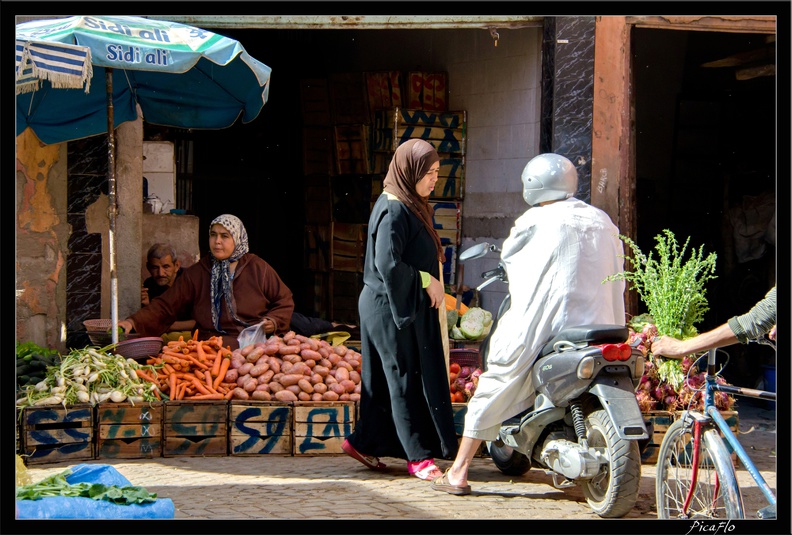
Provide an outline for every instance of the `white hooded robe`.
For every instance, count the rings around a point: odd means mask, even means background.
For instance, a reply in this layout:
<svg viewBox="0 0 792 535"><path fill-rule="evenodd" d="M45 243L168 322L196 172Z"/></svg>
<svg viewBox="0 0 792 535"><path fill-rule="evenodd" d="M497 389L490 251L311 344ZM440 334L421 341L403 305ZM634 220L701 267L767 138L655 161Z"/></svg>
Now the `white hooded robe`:
<svg viewBox="0 0 792 535"><path fill-rule="evenodd" d="M508 238L503 243L501 258L507 273L511 303L510 309L500 319L490 341L486 372L481 375L474 395L468 403L463 436L495 441L501 423L533 405L535 391L532 382L530 370L543 345L564 328L587 324L625 324L624 281L603 282L606 277L623 271L623 248L618 229L604 211L574 198L531 208L516 220Z"/></svg>

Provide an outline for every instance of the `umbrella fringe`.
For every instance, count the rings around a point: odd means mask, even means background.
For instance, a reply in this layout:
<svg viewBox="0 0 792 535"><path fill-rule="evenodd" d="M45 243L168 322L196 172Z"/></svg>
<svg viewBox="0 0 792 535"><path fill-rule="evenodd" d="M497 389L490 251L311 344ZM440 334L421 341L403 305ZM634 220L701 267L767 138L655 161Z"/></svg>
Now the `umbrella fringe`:
<svg viewBox="0 0 792 535"><path fill-rule="evenodd" d="M17 41L16 82L16 95L38 90L41 85L41 80L48 80L53 88L85 88L85 93L90 93L90 82L93 75L93 68L90 49L61 43L25 43L20 51L20 43Z"/></svg>

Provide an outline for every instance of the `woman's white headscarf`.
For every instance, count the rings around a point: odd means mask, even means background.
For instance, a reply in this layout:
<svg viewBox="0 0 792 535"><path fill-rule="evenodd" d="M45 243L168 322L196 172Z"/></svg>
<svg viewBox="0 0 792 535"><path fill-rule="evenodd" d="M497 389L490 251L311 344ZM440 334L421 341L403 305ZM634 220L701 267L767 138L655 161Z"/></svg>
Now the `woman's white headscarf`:
<svg viewBox="0 0 792 535"><path fill-rule="evenodd" d="M238 260L249 251L248 237L245 227L239 218L230 214L224 214L215 218L210 225L210 230L213 225L218 224L224 227L231 235L234 241L235 248L231 256L227 259L221 261L213 257L210 287L210 295L212 310L212 320L216 330L221 333L227 334L220 326L222 299L226 302L231 316L234 321L245 326L249 326L249 324L239 319L236 314L236 308L233 296L233 284L230 272L230 263Z"/></svg>

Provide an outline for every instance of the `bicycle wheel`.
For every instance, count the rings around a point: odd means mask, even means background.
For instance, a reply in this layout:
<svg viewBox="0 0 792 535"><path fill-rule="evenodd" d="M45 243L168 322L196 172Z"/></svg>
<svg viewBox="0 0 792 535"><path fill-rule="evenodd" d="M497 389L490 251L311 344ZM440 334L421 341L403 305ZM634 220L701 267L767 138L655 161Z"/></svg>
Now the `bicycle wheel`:
<svg viewBox="0 0 792 535"><path fill-rule="evenodd" d="M742 499L731 458L716 427L711 424L705 425L699 445L699 457L696 469L693 465L694 453L693 418L689 417L674 421L667 431L660 446L657 463L656 488L657 514L659 519L737 519L744 518ZM686 511L684 505L689 496L689 501ZM689 492L695 481L695 488Z"/></svg>

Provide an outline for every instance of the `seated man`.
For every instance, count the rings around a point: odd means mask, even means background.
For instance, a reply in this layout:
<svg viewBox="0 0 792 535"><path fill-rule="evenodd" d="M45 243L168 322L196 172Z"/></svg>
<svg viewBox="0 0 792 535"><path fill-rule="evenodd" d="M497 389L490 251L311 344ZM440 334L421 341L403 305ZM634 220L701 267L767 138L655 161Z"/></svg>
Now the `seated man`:
<svg viewBox="0 0 792 535"><path fill-rule="evenodd" d="M171 245L163 243L156 243L148 249L146 266L151 276L145 279L141 292L141 306L147 306L151 300L161 295L172 286L175 279L183 273L181 266L174 249ZM179 336L191 337L195 322L191 313L186 313L171 325L168 333L163 334L164 341L178 340Z"/></svg>

